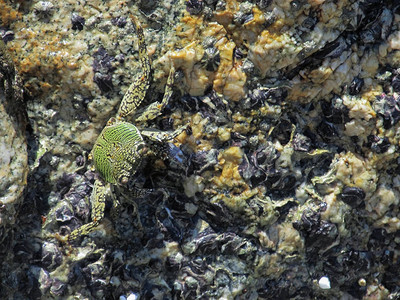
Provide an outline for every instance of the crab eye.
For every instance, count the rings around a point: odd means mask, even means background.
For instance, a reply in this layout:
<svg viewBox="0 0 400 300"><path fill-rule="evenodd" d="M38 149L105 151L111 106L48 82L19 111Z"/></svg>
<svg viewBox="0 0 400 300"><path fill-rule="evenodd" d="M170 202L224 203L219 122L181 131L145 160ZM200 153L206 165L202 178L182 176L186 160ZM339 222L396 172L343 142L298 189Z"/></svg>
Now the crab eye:
<svg viewBox="0 0 400 300"><path fill-rule="evenodd" d="M128 183L129 179L127 176L123 176L119 178L119 181L121 185L126 185Z"/></svg>
<svg viewBox="0 0 400 300"><path fill-rule="evenodd" d="M137 152L142 154L145 150L145 145L143 144L139 144L137 147Z"/></svg>

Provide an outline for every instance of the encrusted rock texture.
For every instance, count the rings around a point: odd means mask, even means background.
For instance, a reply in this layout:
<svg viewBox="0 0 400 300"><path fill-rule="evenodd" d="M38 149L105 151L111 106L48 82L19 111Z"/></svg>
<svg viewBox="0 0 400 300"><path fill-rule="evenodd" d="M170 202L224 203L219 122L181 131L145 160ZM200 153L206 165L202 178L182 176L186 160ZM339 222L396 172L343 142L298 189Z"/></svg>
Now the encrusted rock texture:
<svg viewBox="0 0 400 300"><path fill-rule="evenodd" d="M12 1L0 0L0 33L5 45L0 47L0 134L1 190L0 195L0 296L5 299L374 299L398 299L400 295L400 214L399 210L400 188L400 2L387 0L266 0L244 1L235 0L41 1ZM171 131L187 124L191 127L170 144L170 157L147 156L132 180L135 186L152 191L134 199L124 187L115 188L106 210L106 217L95 232L66 244L59 238L91 220L91 192L96 175L87 157L99 133L109 118L114 116L124 94L140 68L136 34L130 15L137 17L143 27L152 69L150 88L140 108L162 99L171 66L176 68L173 96L161 115L147 124L150 128ZM112 199L122 201L117 214L112 211ZM135 115L129 121L135 124Z"/></svg>

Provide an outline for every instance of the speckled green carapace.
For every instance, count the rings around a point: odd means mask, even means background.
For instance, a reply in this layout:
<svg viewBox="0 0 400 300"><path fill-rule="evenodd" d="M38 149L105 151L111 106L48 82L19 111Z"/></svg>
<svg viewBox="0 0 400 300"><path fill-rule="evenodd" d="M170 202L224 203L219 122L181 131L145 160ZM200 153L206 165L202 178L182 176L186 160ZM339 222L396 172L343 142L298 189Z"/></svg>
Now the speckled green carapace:
<svg viewBox="0 0 400 300"><path fill-rule="evenodd" d="M126 183L128 179L141 163L143 152L142 150L145 145L144 141L138 129L133 124L126 122L121 122L113 125L107 126L103 129L96 142L92 151L93 161L95 168L106 181L113 184L122 183Z"/></svg>
<svg viewBox="0 0 400 300"><path fill-rule="evenodd" d="M131 175L135 173L141 162L144 152L145 145L152 147L155 153L159 152L156 145L173 139L183 131L185 126L171 133L159 131L155 129L139 129L134 125L125 120L128 116L133 114L144 99L149 86L150 62L147 53L143 30L136 18L131 16L133 22L136 28L138 39L139 56L141 64L141 71L135 78L125 94L123 98L116 117L109 120L97 139L89 156L93 161L95 169L99 175L94 184L91 200L92 207L91 212L92 221L72 231L68 238L71 241L81 236L86 235L93 231L104 217L105 204L107 196L110 192L110 185L126 185ZM148 106L140 116L136 118L136 122L146 122L159 116L171 97L174 74L174 69L171 68L162 102L155 102ZM113 198L114 204L117 207L117 199Z"/></svg>

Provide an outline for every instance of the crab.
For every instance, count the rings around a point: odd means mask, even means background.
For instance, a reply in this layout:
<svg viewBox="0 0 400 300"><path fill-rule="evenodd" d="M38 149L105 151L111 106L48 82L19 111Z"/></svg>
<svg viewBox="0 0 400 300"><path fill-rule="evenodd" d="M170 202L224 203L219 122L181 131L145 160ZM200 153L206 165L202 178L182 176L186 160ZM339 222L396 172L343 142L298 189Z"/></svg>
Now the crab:
<svg viewBox="0 0 400 300"><path fill-rule="evenodd" d="M144 156L150 153L163 153L162 144L172 140L188 127L186 125L172 132L164 132L153 129L139 129L134 125L127 121L127 117L133 114L145 98L146 92L149 86L150 66L150 61L148 56L142 27L136 17L130 16L136 29L138 40L139 59L141 64L141 72L136 76L123 98L116 116L109 119L106 125L98 137L89 156L98 175L95 181L91 197L91 215L92 221L72 231L67 238L69 242L94 231L104 217L106 199L113 191L113 186L126 186L130 178L138 169ZM135 121L142 123L152 120L159 116L171 97L174 77L174 67L170 71L162 101L151 103Z"/></svg>

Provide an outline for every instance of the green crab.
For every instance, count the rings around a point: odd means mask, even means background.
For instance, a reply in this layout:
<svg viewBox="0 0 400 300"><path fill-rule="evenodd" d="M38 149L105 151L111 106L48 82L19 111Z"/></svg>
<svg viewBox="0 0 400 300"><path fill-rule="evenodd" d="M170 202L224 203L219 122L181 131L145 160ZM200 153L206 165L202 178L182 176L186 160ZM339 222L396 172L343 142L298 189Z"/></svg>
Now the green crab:
<svg viewBox="0 0 400 300"><path fill-rule="evenodd" d="M92 221L72 231L68 238L71 241L88 234L94 231L104 217L105 204L107 195L112 194L112 187L116 185L126 185L131 177L137 170L146 152L147 146L153 147L156 153L163 150L159 148L162 143L172 140L188 127L185 126L173 132L168 133L159 131L154 129L143 129L139 130L136 126L126 121L127 117L133 114L144 99L149 86L150 66L150 61L147 52L143 30L138 20L134 16L130 16L136 28L138 40L139 55L141 66L141 72L137 75L125 94L123 98L116 116L110 119L98 137L89 156L99 176L95 181L91 198L91 215ZM148 106L142 114L135 121L142 123L153 119L160 115L163 108L167 105L172 93L172 88L174 76L174 70L172 67L168 79L164 95L161 103L155 102Z"/></svg>

